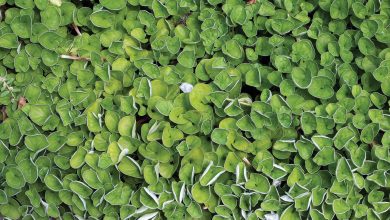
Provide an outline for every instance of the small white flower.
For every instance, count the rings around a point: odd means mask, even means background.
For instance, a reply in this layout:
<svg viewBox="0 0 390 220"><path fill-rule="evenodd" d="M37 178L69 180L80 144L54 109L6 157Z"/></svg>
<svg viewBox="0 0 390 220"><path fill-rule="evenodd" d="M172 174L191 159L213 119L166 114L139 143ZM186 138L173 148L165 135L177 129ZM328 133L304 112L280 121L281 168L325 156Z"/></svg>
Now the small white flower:
<svg viewBox="0 0 390 220"><path fill-rule="evenodd" d="M185 82L181 84L179 88L180 88L182 92L186 93L190 93L192 91L193 87L194 86L188 83Z"/></svg>
<svg viewBox="0 0 390 220"><path fill-rule="evenodd" d="M62 0L49 0L51 4L52 4L59 7L62 5Z"/></svg>
<svg viewBox="0 0 390 220"><path fill-rule="evenodd" d="M276 187L280 185L281 183L282 182L278 180L274 180L272 184L272 185Z"/></svg>
<svg viewBox="0 0 390 220"><path fill-rule="evenodd" d="M264 216L266 220L279 220L279 215L275 213L268 213L270 214L265 214Z"/></svg>

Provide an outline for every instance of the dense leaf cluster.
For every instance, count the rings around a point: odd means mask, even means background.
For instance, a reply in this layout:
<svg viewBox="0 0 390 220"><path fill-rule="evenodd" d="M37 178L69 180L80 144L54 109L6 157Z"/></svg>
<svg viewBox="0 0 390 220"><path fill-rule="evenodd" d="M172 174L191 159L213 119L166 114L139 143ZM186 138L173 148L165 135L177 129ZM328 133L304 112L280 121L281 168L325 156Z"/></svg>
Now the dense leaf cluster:
<svg viewBox="0 0 390 220"><path fill-rule="evenodd" d="M390 219L390 213L390 0L208 0L0 0L0 216L12 219L154 219L183 220L188 219L221 220L225 219L272 220Z"/></svg>

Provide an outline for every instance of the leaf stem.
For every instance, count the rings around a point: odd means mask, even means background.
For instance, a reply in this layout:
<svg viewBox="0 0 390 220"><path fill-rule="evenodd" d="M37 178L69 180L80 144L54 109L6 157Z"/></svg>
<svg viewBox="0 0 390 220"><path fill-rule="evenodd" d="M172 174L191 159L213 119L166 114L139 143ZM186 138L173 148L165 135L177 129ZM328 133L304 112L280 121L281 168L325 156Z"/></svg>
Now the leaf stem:
<svg viewBox="0 0 390 220"><path fill-rule="evenodd" d="M90 58L82 57L75 56L71 55L60 55L60 58L64 59L75 60L86 61L90 61Z"/></svg>
<svg viewBox="0 0 390 220"><path fill-rule="evenodd" d="M78 26L74 23L73 22L72 26L75 31L79 37L80 36L82 35L82 34Z"/></svg>
<svg viewBox="0 0 390 220"><path fill-rule="evenodd" d="M4 88L9 91L12 97L12 101L16 100L15 99L15 96L13 92L13 87L10 86L7 82L6 78L4 77L0 77L0 83L3 83L3 88Z"/></svg>
<svg viewBox="0 0 390 220"><path fill-rule="evenodd" d="M247 164L249 166L251 166L251 162L245 157L242 158L242 159L246 165Z"/></svg>

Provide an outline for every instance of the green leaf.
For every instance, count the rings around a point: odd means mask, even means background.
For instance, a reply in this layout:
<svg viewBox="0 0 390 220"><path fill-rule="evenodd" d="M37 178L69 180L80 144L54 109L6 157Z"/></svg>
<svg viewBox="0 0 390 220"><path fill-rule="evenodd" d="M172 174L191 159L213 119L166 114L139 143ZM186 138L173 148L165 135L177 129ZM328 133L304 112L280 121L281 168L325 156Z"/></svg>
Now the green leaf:
<svg viewBox="0 0 390 220"><path fill-rule="evenodd" d="M272 19L271 22L272 29L276 31L277 33L282 35L286 34L291 31L294 27L294 25L292 21L285 19Z"/></svg>
<svg viewBox="0 0 390 220"><path fill-rule="evenodd" d="M70 166L75 169L80 168L84 163L85 156L87 153L87 151L83 148L79 148L72 156L70 160Z"/></svg>
<svg viewBox="0 0 390 220"><path fill-rule="evenodd" d="M107 0L100 0L100 3L105 7L110 10L120 10L125 7L127 2L125 1L127 0L119 0L115 1Z"/></svg>
<svg viewBox="0 0 390 220"><path fill-rule="evenodd" d="M353 207L356 217L360 218L366 216L367 214L368 207L365 205L361 204L357 204L353 206Z"/></svg>
<svg viewBox="0 0 390 220"><path fill-rule="evenodd" d="M2 190L0 190L0 203L1 205L9 203L8 202L8 198L6 193Z"/></svg>
<svg viewBox="0 0 390 220"><path fill-rule="evenodd" d="M292 75L292 79L295 84L296 85L300 88L305 89L309 87L311 85L312 81L312 77L310 72L309 71L299 67L294 67L291 72Z"/></svg>
<svg viewBox="0 0 390 220"><path fill-rule="evenodd" d="M14 167L9 167L5 174L5 179L8 186L14 189L20 189L25 186L26 183L22 173L18 168Z"/></svg>
<svg viewBox="0 0 390 220"><path fill-rule="evenodd" d="M182 51L179 55L177 59L180 64L187 68L191 68L194 67L195 63L196 63L195 52L191 50L185 50L187 51Z"/></svg>
<svg viewBox="0 0 390 220"><path fill-rule="evenodd" d="M367 55L375 55L376 53L376 48L374 44L370 39L363 37L359 39L358 44L359 49L362 54Z"/></svg>
<svg viewBox="0 0 390 220"><path fill-rule="evenodd" d="M140 154L149 159L157 162L158 161L164 163L170 162L172 155L170 155L170 151L162 145L156 141L154 141L149 143L145 146L140 146L138 150Z"/></svg>
<svg viewBox="0 0 390 220"><path fill-rule="evenodd" d="M132 191L128 185L124 185L120 184L120 185L116 187L109 192L104 196L104 200L106 200L109 204L114 205L125 205L129 202Z"/></svg>
<svg viewBox="0 0 390 220"><path fill-rule="evenodd" d="M369 144L373 142L375 138L379 131L379 125L374 123L372 123L367 125L363 128L363 129L360 135L360 140L364 142L365 143Z"/></svg>
<svg viewBox="0 0 390 220"><path fill-rule="evenodd" d="M0 36L0 47L3 48L10 49L17 48L19 44L17 35L12 33L7 33Z"/></svg>
<svg viewBox="0 0 390 220"><path fill-rule="evenodd" d="M41 34L38 38L39 43L45 48L49 50L55 50L59 47L61 42L61 38L57 33L48 31L50 32L45 32Z"/></svg>
<svg viewBox="0 0 390 220"><path fill-rule="evenodd" d="M195 202L191 202L189 206L186 209L186 210L190 215L190 216L194 218L198 218L202 217L203 213L202 212L201 206L197 203Z"/></svg>
<svg viewBox="0 0 390 220"><path fill-rule="evenodd" d="M339 182L346 180L351 181L353 180L353 178L350 165L344 157L340 158L342 159L339 159L337 164L336 171L336 177Z"/></svg>
<svg viewBox="0 0 390 220"><path fill-rule="evenodd" d="M327 77L323 76L316 76L314 77L313 77L310 85L308 89L308 92L313 96L317 98L323 99L327 99L331 98L334 94L334 91L332 85L333 83L331 79Z"/></svg>
<svg viewBox="0 0 390 220"><path fill-rule="evenodd" d="M141 178L141 168L139 164L136 161L129 157L124 157L121 161L118 166L118 170L125 175L137 178Z"/></svg>
<svg viewBox="0 0 390 220"><path fill-rule="evenodd" d="M349 5L348 1L338 0L333 0L332 4L330 6L330 12L331 18L336 19L344 19L348 17L350 4Z"/></svg>
<svg viewBox="0 0 390 220"><path fill-rule="evenodd" d="M28 38L31 36L32 30L32 20L30 15L22 15L24 16L17 17L12 20L11 25L10 25L13 32L19 37L24 38ZM17 42L17 38L15 41ZM1 43L1 39L0 41Z"/></svg>
<svg viewBox="0 0 390 220"><path fill-rule="evenodd" d="M9 151L8 147L4 142L0 140L0 163L1 163L5 162L8 157L10 152Z"/></svg>
<svg viewBox="0 0 390 220"><path fill-rule="evenodd" d="M195 109L199 111L203 111L207 109L209 107L205 104L207 103L206 97L212 92L212 87L207 84L205 84L199 83L195 85L193 89L190 93L189 96L189 100L191 104Z"/></svg>
<svg viewBox="0 0 390 220"><path fill-rule="evenodd" d="M161 114L165 116L169 116L171 109L172 111L173 106L172 102L164 100L159 102L156 105L157 111L161 113Z"/></svg>
<svg viewBox="0 0 390 220"><path fill-rule="evenodd" d="M299 214L296 211L292 205L288 207L282 212L282 213L280 217L281 220L296 220L301 219Z"/></svg>
<svg viewBox="0 0 390 220"><path fill-rule="evenodd" d="M305 160L310 159L312 155L315 148L315 146L311 141L304 139L300 140L298 140L295 144L295 148L296 148L300 156Z"/></svg>
<svg viewBox="0 0 390 220"><path fill-rule="evenodd" d="M214 183L225 171L223 167L217 166L213 166L213 164L211 161L210 163L201 176L200 180L200 184L203 186L208 186Z"/></svg>
<svg viewBox="0 0 390 220"><path fill-rule="evenodd" d="M120 134L124 136L128 136L130 137L133 135L136 124L135 123L135 117L133 116L125 116L119 120L118 126L118 130Z"/></svg>
<svg viewBox="0 0 390 220"><path fill-rule="evenodd" d="M290 61L290 58L286 56L280 55L276 57L274 63L275 61L275 67L276 67L278 71L283 72L291 72L292 68L292 65Z"/></svg>
<svg viewBox="0 0 390 220"><path fill-rule="evenodd" d="M300 60L313 60L315 57L315 53L314 48L310 40L300 40L292 45L292 58L294 62L296 62Z"/></svg>
<svg viewBox="0 0 390 220"><path fill-rule="evenodd" d="M38 178L38 170L37 166L33 163L31 159L25 159L19 162L18 163L18 168L22 173L27 183L32 184L36 182Z"/></svg>
<svg viewBox="0 0 390 220"><path fill-rule="evenodd" d="M333 210L334 213L337 214L343 214L349 211L350 209L350 208L346 201L340 198L341 199L337 199L333 200L332 206Z"/></svg>
<svg viewBox="0 0 390 220"><path fill-rule="evenodd" d="M229 131L225 129L215 128L217 129L214 129L211 135L211 137L212 141L218 144L221 144L226 145L228 143L229 135Z"/></svg>
<svg viewBox="0 0 390 220"><path fill-rule="evenodd" d="M33 0L15 0L15 4L19 7L25 9L30 9L34 8L34 4Z"/></svg>
<svg viewBox="0 0 390 220"><path fill-rule="evenodd" d="M59 7L50 6L48 7L46 7L45 10L41 11L40 16L41 14L41 20L43 24L49 28L49 30L56 30L60 26L62 17L61 16L61 11L57 8Z"/></svg>
<svg viewBox="0 0 390 220"><path fill-rule="evenodd" d="M97 115L91 112L88 112L87 115L87 122L88 130L91 132L100 132L102 130L101 119L101 114L99 114Z"/></svg>
<svg viewBox="0 0 390 220"><path fill-rule="evenodd" d="M232 21L241 25L243 25L247 19L247 16L245 7L241 5L237 5L237 6L233 8L230 14L230 17Z"/></svg>
<svg viewBox="0 0 390 220"><path fill-rule="evenodd" d="M329 147L325 147L317 153L313 159L313 161L317 164L321 166L325 166L331 164L335 162L335 152L333 148Z"/></svg>
<svg viewBox="0 0 390 220"><path fill-rule="evenodd" d="M94 26L101 28L107 28L111 27L113 23L111 22L115 20L114 14L106 10L100 10L95 12L90 15L90 20Z"/></svg>
<svg viewBox="0 0 390 220"><path fill-rule="evenodd" d="M192 187L191 192L194 200L198 203L204 203L208 201L210 197L210 190L209 186L202 186L198 183L195 183Z"/></svg>
<svg viewBox="0 0 390 220"><path fill-rule="evenodd" d="M63 184L59 178L52 174L45 175L44 182L48 188L54 191L59 191L63 189Z"/></svg>
<svg viewBox="0 0 390 220"><path fill-rule="evenodd" d="M264 176L260 174L252 173L251 172L249 179L245 184L245 188L249 189L262 194L266 194L269 190L270 189L270 185L268 179Z"/></svg>
<svg viewBox="0 0 390 220"><path fill-rule="evenodd" d="M150 190L144 187L144 188L141 189L140 200L141 203L146 206L152 208L157 208L158 206L158 199L156 195Z"/></svg>
<svg viewBox="0 0 390 220"><path fill-rule="evenodd" d="M243 49L241 45L236 41L234 40L229 40L231 41L227 41L222 48L223 53L228 56L234 59L241 59L243 55Z"/></svg>
<svg viewBox="0 0 390 220"><path fill-rule="evenodd" d="M87 198L92 194L93 190L88 187L85 183L78 181L72 181L69 185L70 189L76 194L83 198Z"/></svg>
<svg viewBox="0 0 390 220"><path fill-rule="evenodd" d="M26 137L24 142L27 148L34 152L43 150L44 149L49 146L49 143L45 135L39 134L35 135L28 136Z"/></svg>
<svg viewBox="0 0 390 220"><path fill-rule="evenodd" d="M345 147L348 143L350 141L354 138L355 134L353 130L352 129L348 127L343 127L345 128L340 129L337 133L334 138L334 144L337 149L341 149Z"/></svg>

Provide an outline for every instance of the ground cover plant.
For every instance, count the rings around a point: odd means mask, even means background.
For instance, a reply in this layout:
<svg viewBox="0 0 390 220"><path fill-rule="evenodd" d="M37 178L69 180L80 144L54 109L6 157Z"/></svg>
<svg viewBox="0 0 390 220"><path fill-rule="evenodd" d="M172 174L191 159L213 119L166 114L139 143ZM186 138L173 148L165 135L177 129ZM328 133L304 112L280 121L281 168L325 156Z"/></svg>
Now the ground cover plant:
<svg viewBox="0 0 390 220"><path fill-rule="evenodd" d="M390 108L390 0L384 0L85 0L0 0L0 219L111 219L170 220L201 219L205 220L242 219L290 220L305 219L321 220L342 219L390 219Z"/></svg>

